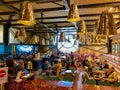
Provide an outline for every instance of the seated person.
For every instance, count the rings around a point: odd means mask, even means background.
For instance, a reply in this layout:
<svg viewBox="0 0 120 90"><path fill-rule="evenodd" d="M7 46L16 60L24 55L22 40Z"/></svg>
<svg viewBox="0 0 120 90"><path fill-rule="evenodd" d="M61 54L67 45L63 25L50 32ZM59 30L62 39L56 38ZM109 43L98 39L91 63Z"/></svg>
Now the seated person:
<svg viewBox="0 0 120 90"><path fill-rule="evenodd" d="M11 59L7 61L8 71L8 80L11 80L16 78L18 68L17 67L12 59Z"/></svg>
<svg viewBox="0 0 120 90"><path fill-rule="evenodd" d="M75 64L74 61L72 61L70 66L69 67L70 71L71 69L73 73L76 69L77 69Z"/></svg>
<svg viewBox="0 0 120 90"><path fill-rule="evenodd" d="M102 68L108 69L109 68L109 64L108 66L107 61L104 61L103 66L102 64Z"/></svg>
<svg viewBox="0 0 120 90"><path fill-rule="evenodd" d="M60 58L57 63L56 65L55 63L55 66L57 70L56 71L56 75L59 76L61 71L62 71L62 64Z"/></svg>
<svg viewBox="0 0 120 90"><path fill-rule="evenodd" d="M112 84L113 84L118 81L118 75L116 71L115 72L114 67L110 67L108 71L106 73L107 79L103 79L106 81L108 81Z"/></svg>
<svg viewBox="0 0 120 90"><path fill-rule="evenodd" d="M43 71L48 69L49 64L47 60L42 64L42 66L41 67Z"/></svg>
<svg viewBox="0 0 120 90"><path fill-rule="evenodd" d="M87 79L89 79L88 69L89 68L85 66L83 70L82 79L82 83L85 83Z"/></svg>
<svg viewBox="0 0 120 90"><path fill-rule="evenodd" d="M48 60L47 60L42 64L41 69L42 67L42 73L46 73L47 75L51 75L52 73L52 71L48 62Z"/></svg>

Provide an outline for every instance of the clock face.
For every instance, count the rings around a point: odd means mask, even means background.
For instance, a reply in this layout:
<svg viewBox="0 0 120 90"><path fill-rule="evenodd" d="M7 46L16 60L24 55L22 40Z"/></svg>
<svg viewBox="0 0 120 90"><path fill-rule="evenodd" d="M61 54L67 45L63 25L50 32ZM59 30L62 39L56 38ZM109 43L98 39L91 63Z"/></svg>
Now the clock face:
<svg viewBox="0 0 120 90"><path fill-rule="evenodd" d="M67 42L58 42L58 48L61 52L68 53L77 51L78 47L78 41L75 39L73 39L73 35L71 34L67 34L65 35L66 41ZM59 40L59 35L58 38Z"/></svg>

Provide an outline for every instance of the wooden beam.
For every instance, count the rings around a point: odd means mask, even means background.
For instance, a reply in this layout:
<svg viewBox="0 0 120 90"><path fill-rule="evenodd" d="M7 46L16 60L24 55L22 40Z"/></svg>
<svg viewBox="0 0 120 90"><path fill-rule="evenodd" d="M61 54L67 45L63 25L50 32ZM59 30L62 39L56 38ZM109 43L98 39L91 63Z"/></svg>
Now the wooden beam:
<svg viewBox="0 0 120 90"><path fill-rule="evenodd" d="M19 10L14 7L11 5L7 5L6 2L5 2L2 0L0 0L0 4L6 7L11 10L11 9L17 13L19 13Z"/></svg>
<svg viewBox="0 0 120 90"><path fill-rule="evenodd" d="M47 3L51 2L55 1L53 2L63 1L61 0L28 0L31 2L43 3ZM24 1L19 0L17 1L8 1L7 0L6 5L16 4L20 4Z"/></svg>

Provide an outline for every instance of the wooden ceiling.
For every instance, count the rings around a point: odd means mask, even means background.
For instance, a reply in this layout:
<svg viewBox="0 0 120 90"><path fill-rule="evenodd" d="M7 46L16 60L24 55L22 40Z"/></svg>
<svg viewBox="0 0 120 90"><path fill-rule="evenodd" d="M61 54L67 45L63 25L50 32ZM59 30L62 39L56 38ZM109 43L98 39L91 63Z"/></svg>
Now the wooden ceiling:
<svg viewBox="0 0 120 90"><path fill-rule="evenodd" d="M56 32L57 30L61 31L65 31L74 32L77 30L77 24L75 23L68 23L67 20L68 12L70 4L75 3L77 4L79 9L79 13L81 20L85 20L87 28L87 30L91 32L92 31L95 29L95 24L98 19L99 19L101 12L105 10L109 10L112 7L118 7L120 4L120 0L28 0L32 3L34 10L34 12L37 23L36 28L35 30L38 32ZM0 24L4 24L8 21L12 22L11 23L11 27L19 28L24 27L27 31L31 31L34 30L34 26L26 26L18 24L17 22L20 9L20 4L25 0L0 0ZM114 18L117 28L119 28L119 21L120 17L119 16L120 12L119 10L117 11L113 11L112 13L114 16ZM10 21L9 19L10 15L13 15ZM41 12L43 12L43 19L41 16ZM42 20L42 24L41 22Z"/></svg>

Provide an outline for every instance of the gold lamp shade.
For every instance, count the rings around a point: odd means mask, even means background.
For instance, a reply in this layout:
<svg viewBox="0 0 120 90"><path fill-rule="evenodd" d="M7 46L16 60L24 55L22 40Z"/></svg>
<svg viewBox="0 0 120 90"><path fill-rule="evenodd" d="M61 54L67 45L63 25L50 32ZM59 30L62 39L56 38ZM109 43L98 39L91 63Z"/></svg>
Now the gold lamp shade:
<svg viewBox="0 0 120 90"><path fill-rule="evenodd" d="M79 12L78 13L78 8L76 4L71 4L71 5L68 15L68 22L76 22L80 21Z"/></svg>
<svg viewBox="0 0 120 90"><path fill-rule="evenodd" d="M26 32L24 28L22 28L21 30L20 28L19 35L20 38L25 38L26 36Z"/></svg>
<svg viewBox="0 0 120 90"><path fill-rule="evenodd" d="M34 44L38 43L39 39L37 35L33 35L32 40L33 45Z"/></svg>
<svg viewBox="0 0 120 90"><path fill-rule="evenodd" d="M28 1L24 1L20 7L20 11L18 23L26 25L32 25L36 24L34 16L32 4Z"/></svg>
<svg viewBox="0 0 120 90"><path fill-rule="evenodd" d="M97 33L97 35L103 35L101 36L108 35L106 36L112 35L116 35L117 33L115 23L113 17L113 16L110 12L106 11L104 11L101 13L99 25Z"/></svg>
<svg viewBox="0 0 120 90"><path fill-rule="evenodd" d="M45 44L48 45L49 45L49 40L45 40Z"/></svg>
<svg viewBox="0 0 120 90"><path fill-rule="evenodd" d="M50 37L49 33L46 33L46 38L45 36L46 39L50 39Z"/></svg>
<svg viewBox="0 0 120 90"><path fill-rule="evenodd" d="M19 33L21 32L17 31L16 32L14 37L17 38L19 38Z"/></svg>
<svg viewBox="0 0 120 90"><path fill-rule="evenodd" d="M86 28L86 24L84 20L82 20L78 22L78 32L76 33L81 34L85 34L87 30Z"/></svg>

